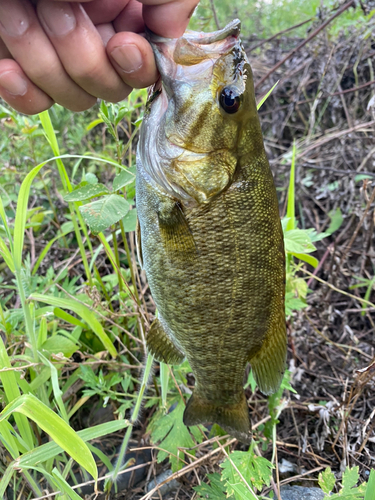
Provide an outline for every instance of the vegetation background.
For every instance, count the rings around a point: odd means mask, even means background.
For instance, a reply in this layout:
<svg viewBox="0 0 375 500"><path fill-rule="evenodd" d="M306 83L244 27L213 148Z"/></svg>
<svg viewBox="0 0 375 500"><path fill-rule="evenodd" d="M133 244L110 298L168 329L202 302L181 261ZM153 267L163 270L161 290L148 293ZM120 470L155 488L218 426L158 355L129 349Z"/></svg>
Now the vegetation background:
<svg viewBox="0 0 375 500"><path fill-rule="evenodd" d="M278 83L259 109L267 150L279 194L287 254L287 311L289 342L289 369L279 393L267 399L258 391L250 370L245 384L254 426L254 442L248 450L216 427L185 429L181 414L194 382L187 363L174 367L157 364L151 372L151 359L146 357L145 337L156 310L144 276L137 263L134 239L136 212L134 196L135 152L147 91L135 90L126 101L114 106L103 102L85 113L74 114L57 105L39 116L25 117L0 103L0 399L3 409L0 415L0 499L82 498L95 495L95 482L101 498L230 499L284 498L286 484L317 485L331 498L375 500L374 339L375 108L375 5L374 1L286 0L202 0L191 22L191 29L214 30L237 16L242 20L242 38L253 68L258 103Z"/></svg>

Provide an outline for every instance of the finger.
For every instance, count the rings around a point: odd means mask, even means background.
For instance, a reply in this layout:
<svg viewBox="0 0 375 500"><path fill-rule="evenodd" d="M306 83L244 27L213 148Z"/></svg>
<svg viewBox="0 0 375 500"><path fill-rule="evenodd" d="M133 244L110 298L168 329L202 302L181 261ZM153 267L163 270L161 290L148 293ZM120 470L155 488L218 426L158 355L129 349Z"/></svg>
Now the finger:
<svg viewBox="0 0 375 500"><path fill-rule="evenodd" d="M113 36L108 43L107 48L108 53L116 70L126 84L134 88L143 88L151 85L158 79L158 74L152 50L150 44L141 36L137 34L128 32L121 32Z"/></svg>
<svg viewBox="0 0 375 500"><path fill-rule="evenodd" d="M116 32L127 31L137 33L143 33L145 30L144 22L142 12L142 4L137 0L130 0L126 6L116 18L113 23Z"/></svg>
<svg viewBox="0 0 375 500"><path fill-rule="evenodd" d="M92 21L94 25L111 22L114 21L121 12L127 5L129 2L129 0L93 0L83 6Z"/></svg>
<svg viewBox="0 0 375 500"><path fill-rule="evenodd" d="M0 59L12 58L12 57L4 42L0 39Z"/></svg>
<svg viewBox="0 0 375 500"><path fill-rule="evenodd" d="M115 31L112 23L106 23L104 24L100 24L96 25L96 28L101 38L104 45L104 47L106 47L110 39L114 36L116 32Z"/></svg>
<svg viewBox="0 0 375 500"><path fill-rule="evenodd" d="M30 81L16 62L11 59L0 60L0 96L17 111L27 114L35 114L43 111L49 108L53 104L53 100Z"/></svg>
<svg viewBox="0 0 375 500"><path fill-rule="evenodd" d="M38 16L56 51L66 71L76 83L90 94L107 100L116 102L125 98L132 91L122 80L114 69L108 58L100 36L82 6L78 4L68 4L64 2L51 2L47 0L41 0L37 7Z"/></svg>
<svg viewBox="0 0 375 500"><path fill-rule="evenodd" d="M81 89L66 73L52 45L40 26L33 7L27 2L16 0L0 0L0 35L13 57L31 81L55 101L69 109L76 111L87 109L96 103L96 98Z"/></svg>
<svg viewBox="0 0 375 500"><path fill-rule="evenodd" d="M155 33L160 36L173 38L182 36L195 9L195 8L199 2L198 0L140 0L144 6L143 9L143 16L146 26Z"/></svg>

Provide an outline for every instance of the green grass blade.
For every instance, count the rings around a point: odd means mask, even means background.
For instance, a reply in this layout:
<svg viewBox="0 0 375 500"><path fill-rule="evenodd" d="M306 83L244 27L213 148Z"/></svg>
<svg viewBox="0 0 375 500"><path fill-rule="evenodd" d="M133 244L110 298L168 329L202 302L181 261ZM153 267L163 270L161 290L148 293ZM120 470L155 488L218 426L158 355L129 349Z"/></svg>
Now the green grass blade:
<svg viewBox="0 0 375 500"><path fill-rule="evenodd" d="M14 412L19 413L32 420L44 431L65 451L78 463L84 468L97 480L98 475L95 461L87 446L84 442L70 426L60 417L33 395L28 394L20 397L7 406L0 414L0 421L6 419Z"/></svg>
<svg viewBox="0 0 375 500"><path fill-rule="evenodd" d="M161 390L162 406L166 411L167 407L167 395L168 391L169 373L169 368L167 364L161 362L160 365L160 372Z"/></svg>
<svg viewBox="0 0 375 500"><path fill-rule="evenodd" d="M62 492L63 492L72 500L81 500L81 498L72 488L65 480L60 473L55 467L52 471L53 482L54 481L55 482Z"/></svg>
<svg viewBox="0 0 375 500"><path fill-rule="evenodd" d="M48 296L36 293L31 297L35 300L49 304L62 309L69 309L73 311L78 315L86 322L101 341L105 347L114 358L117 356L117 352L112 342L104 330L100 322L95 317L92 311L87 307L71 299L64 299L56 297Z"/></svg>
<svg viewBox="0 0 375 500"><path fill-rule="evenodd" d="M10 229L7 221L7 217L5 212L2 200L0 195L0 216L2 220L4 227L5 230L9 240L9 243L12 250L12 239Z"/></svg>
<svg viewBox="0 0 375 500"><path fill-rule="evenodd" d="M38 447L33 450L22 455L19 460L19 467L34 467L42 463L54 458L64 450L55 442L49 442ZM76 433L84 442L95 439L98 439L102 437L113 433L123 429L129 425L129 420L116 420L79 431Z"/></svg>
<svg viewBox="0 0 375 500"><path fill-rule="evenodd" d="M37 174L46 163L45 161L31 170L22 183L18 196L14 230L13 256L15 269L18 270L21 268L22 260L22 254L24 239L26 222L27 210L29 195L32 182Z"/></svg>
<svg viewBox="0 0 375 500"><path fill-rule="evenodd" d="M262 98L257 105L257 110L259 110L263 104L267 99L269 96L273 91L278 84L279 83L279 79L274 85L267 93L266 95L262 97Z"/></svg>
<svg viewBox="0 0 375 500"><path fill-rule="evenodd" d="M297 258L305 262L306 262L315 268L319 265L319 261L314 257L310 255L306 254L290 252L290 255L292 255Z"/></svg>
<svg viewBox="0 0 375 500"><path fill-rule="evenodd" d="M15 460L19 455L17 443L11 431L13 430L12 426L6 421L2 421L4 422L0 422L0 433L1 441L12 457Z"/></svg>
<svg viewBox="0 0 375 500"><path fill-rule="evenodd" d="M295 142L293 142L292 155L291 167L290 174L290 178L288 192L287 212L286 217L289 219L287 223L286 230L291 230L295 229L295 169L296 151L296 147Z"/></svg>
<svg viewBox="0 0 375 500"><path fill-rule="evenodd" d="M14 471L13 467L13 463L7 467L3 477L1 478L0 485L0 498L5 498L5 492L12 478Z"/></svg>
<svg viewBox="0 0 375 500"><path fill-rule="evenodd" d="M0 379L2 382L8 404L11 403L21 396L14 371L4 371L0 373ZM15 417L16 424L23 439L29 448L32 449L34 440L32 431L31 431L29 423L24 415L16 414ZM4 344L0 335L0 368L11 368L11 364Z"/></svg>
<svg viewBox="0 0 375 500"><path fill-rule="evenodd" d="M56 157L60 156L59 148L56 136L50 117L48 110L39 114L39 117L48 141L53 152ZM72 187L64 165L60 158L56 160L61 180L66 191L71 191Z"/></svg>
<svg viewBox="0 0 375 500"><path fill-rule="evenodd" d="M3 258L8 267L14 275L15 269L13 259L11 253L6 244L4 240L0 237L0 254Z"/></svg>
<svg viewBox="0 0 375 500"><path fill-rule="evenodd" d="M62 399L63 394L59 386L58 376L58 372L55 366L44 356L40 352L40 357L43 363L50 368L51 374L52 387L55 399L60 412L60 415L66 423L69 423L69 419L66 410L65 406Z"/></svg>

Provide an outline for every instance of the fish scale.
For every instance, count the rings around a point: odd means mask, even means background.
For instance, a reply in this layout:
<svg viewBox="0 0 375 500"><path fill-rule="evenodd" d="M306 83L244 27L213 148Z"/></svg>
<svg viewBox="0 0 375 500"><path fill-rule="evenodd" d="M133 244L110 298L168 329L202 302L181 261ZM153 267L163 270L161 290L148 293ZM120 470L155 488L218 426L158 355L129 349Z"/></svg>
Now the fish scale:
<svg viewBox="0 0 375 500"><path fill-rule="evenodd" d="M177 363L187 357L195 378L195 388L185 410L184 421L186 425L214 422L245 443L251 440L251 424L243 386L246 364L250 362L260 389L267 394L276 391L280 384L285 366L286 340L284 305L285 255L275 187L264 148L255 102L251 70L239 40L239 22L235 21L220 31L209 34L189 32L180 39L166 39L149 34L161 75L162 87L154 98L144 119L138 148L136 197L139 222L138 245L152 294L159 313L147 336L148 349L160 362ZM233 89L225 95L239 95L239 110L226 112L219 98L222 87ZM189 49L196 64L189 64ZM181 64L181 46L184 50L183 68ZM203 58L205 51L212 67ZM191 89L190 93L186 91L186 81ZM184 80L173 80L173 74ZM192 134L196 123L196 137Z"/></svg>

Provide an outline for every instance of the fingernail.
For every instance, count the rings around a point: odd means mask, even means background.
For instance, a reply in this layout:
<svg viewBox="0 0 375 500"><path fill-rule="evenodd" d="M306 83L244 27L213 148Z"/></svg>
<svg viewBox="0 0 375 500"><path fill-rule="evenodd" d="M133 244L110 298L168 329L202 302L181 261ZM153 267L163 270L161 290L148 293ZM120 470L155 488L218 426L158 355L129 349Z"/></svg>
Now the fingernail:
<svg viewBox="0 0 375 500"><path fill-rule="evenodd" d="M23 5L19 2L14 0L8 1L0 0L0 25L2 29L6 33L11 36L20 36L25 33L29 26L29 17L27 12Z"/></svg>
<svg viewBox="0 0 375 500"><path fill-rule="evenodd" d="M140 69L143 64L143 60L142 55L140 51L136 45L132 44L128 44L116 47L112 50L111 55L115 61L125 73L132 73Z"/></svg>
<svg viewBox="0 0 375 500"><path fill-rule="evenodd" d="M23 96L27 91L27 83L25 79L18 73L14 71L8 71L0 74L0 86L4 89L9 93L15 96Z"/></svg>
<svg viewBox="0 0 375 500"><path fill-rule="evenodd" d="M62 36L67 34L73 30L76 26L76 18L72 8L69 4L61 2L44 2L38 12L40 19L48 31L55 36Z"/></svg>

